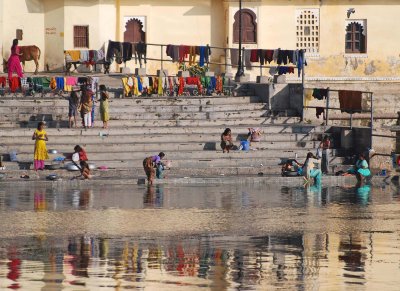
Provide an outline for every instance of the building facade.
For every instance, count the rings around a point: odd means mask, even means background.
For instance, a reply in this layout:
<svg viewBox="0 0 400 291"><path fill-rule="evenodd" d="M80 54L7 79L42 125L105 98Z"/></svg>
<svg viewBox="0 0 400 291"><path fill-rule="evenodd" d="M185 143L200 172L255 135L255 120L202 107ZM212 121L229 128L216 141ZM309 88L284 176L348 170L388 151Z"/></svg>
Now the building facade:
<svg viewBox="0 0 400 291"><path fill-rule="evenodd" d="M107 48L108 41L137 41L142 40L150 44L166 44L209 45L221 48L212 50L212 62L223 63L230 58L229 51L223 48L237 48L239 37L238 0L175 0L165 1L143 0L1 0L0 5L0 33L2 58L9 58L11 41L18 36L22 45L36 44L42 51L40 69L59 70L64 67L64 50L94 49ZM400 33L397 29L397 18L400 13L400 3L396 0L249 0L243 2L242 18L243 44L246 49L306 49L308 64L306 71L307 78L326 80L400 80ZM160 58L161 47L148 45L148 58ZM150 61L147 65L148 72L160 67L160 62ZM166 62L163 67L176 70L178 65ZM255 67L247 72L252 75L260 75L260 70ZM216 71L225 71L226 67L222 65L215 65L212 69ZM126 65L132 68L138 67L134 61L129 61ZM26 71L33 70L33 64L27 64ZM168 58L163 51L163 59ZM262 74L269 74L266 69ZM296 80L297 74L292 76Z"/></svg>

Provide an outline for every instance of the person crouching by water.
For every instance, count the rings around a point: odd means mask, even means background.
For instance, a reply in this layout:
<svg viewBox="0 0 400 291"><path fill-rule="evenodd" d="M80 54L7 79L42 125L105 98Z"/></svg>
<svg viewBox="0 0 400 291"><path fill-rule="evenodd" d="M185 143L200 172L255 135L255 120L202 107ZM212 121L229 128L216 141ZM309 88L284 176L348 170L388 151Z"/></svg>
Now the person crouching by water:
<svg viewBox="0 0 400 291"><path fill-rule="evenodd" d="M88 163L86 161L82 161L80 162L81 170L81 175L83 179L91 179L92 177L92 175L90 173L90 169Z"/></svg>
<svg viewBox="0 0 400 291"><path fill-rule="evenodd" d="M369 177L371 174L369 167L364 154L359 154L359 157L354 167L350 168L344 175L345 176L351 175L355 175L357 179L358 183L362 185L365 178Z"/></svg>
<svg viewBox="0 0 400 291"><path fill-rule="evenodd" d="M162 174L163 168L162 170L160 166L162 166L161 160L165 157L165 153L161 152L157 155L148 157L143 160L143 166L148 180L148 184L151 185L153 184L154 178L156 174L156 167L159 172L158 173L157 178L162 177Z"/></svg>
<svg viewBox="0 0 400 291"><path fill-rule="evenodd" d="M228 154L231 149L232 149L233 145L231 133L231 129L230 128L226 128L224 132L221 135L221 147L223 151L223 153L227 152Z"/></svg>
<svg viewBox="0 0 400 291"><path fill-rule="evenodd" d="M31 140L35 140L34 159L34 168L36 171L39 170L44 170L45 164L44 166L44 161L49 158L46 146L46 141L48 141L47 133L44 129L45 127L45 123L43 122L39 122L37 128L34 133Z"/></svg>
<svg viewBox="0 0 400 291"><path fill-rule="evenodd" d="M320 167L321 169L321 161L316 158L310 151L307 155L305 162L303 166L303 170L302 172L305 180L309 183L312 178L314 179L314 184L320 184L321 182L322 173Z"/></svg>

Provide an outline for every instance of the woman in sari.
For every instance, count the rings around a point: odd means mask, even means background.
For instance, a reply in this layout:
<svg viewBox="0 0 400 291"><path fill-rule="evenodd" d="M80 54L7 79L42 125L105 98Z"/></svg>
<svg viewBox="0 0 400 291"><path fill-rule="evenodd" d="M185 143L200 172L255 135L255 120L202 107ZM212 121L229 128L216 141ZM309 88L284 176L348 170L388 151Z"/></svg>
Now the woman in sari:
<svg viewBox="0 0 400 291"><path fill-rule="evenodd" d="M92 126L91 114L92 110L92 104L93 106L92 99L92 95L93 95L92 91L87 89L86 87L82 87L82 89L81 102L79 107L80 109L82 120L83 125L85 129Z"/></svg>
<svg viewBox="0 0 400 291"><path fill-rule="evenodd" d="M15 71L17 73L18 77L22 78L23 76L22 68L19 57L23 55L20 53L20 49L18 45L18 39L14 39L13 42L11 49L11 55L8 61L8 69L7 67L8 73L8 79L11 80L13 72Z"/></svg>
<svg viewBox="0 0 400 291"><path fill-rule="evenodd" d="M49 158L46 146L46 141L48 141L47 133L44 129L45 125L44 122L39 122L38 126L34 133L31 140L35 140L34 159L34 168L36 171L39 170L44 170L44 161Z"/></svg>
<svg viewBox="0 0 400 291"><path fill-rule="evenodd" d="M146 174L148 181L149 185L152 185L156 174L156 172L155 168L159 166L160 163L161 165L161 161L165 156L166 155L162 152L161 152L157 155L148 157L143 160L143 164L144 170Z"/></svg>

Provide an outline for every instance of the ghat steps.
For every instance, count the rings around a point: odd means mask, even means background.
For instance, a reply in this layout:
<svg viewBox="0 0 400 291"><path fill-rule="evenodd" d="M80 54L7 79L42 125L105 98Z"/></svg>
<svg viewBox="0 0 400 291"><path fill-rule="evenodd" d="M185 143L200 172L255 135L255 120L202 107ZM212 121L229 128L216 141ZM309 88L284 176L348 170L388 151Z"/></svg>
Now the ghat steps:
<svg viewBox="0 0 400 291"><path fill-rule="evenodd" d="M167 175L178 176L252 175L261 172L265 174L279 174L282 161L297 156L299 161L304 160L308 151L314 152L324 127L298 123L299 119L290 110L277 116L272 115L267 104L257 97L170 97L118 99L110 99L110 130L101 129L97 105L95 127L87 130L67 128L68 101L61 99L18 99L5 98L0 101L0 152L7 158L9 152L14 150L18 152L18 160L26 162L33 160L33 143L31 137L39 119L47 122L49 140L47 144L48 149L56 149L61 154L71 153L77 143L86 148L90 160L98 166L104 165L109 167L128 171L135 176L143 176L142 163L144 157L164 151L172 162L172 167ZM261 142L252 143L250 151L233 151L229 154L223 153L220 147L220 135L226 127L231 127L236 146L245 138L249 127L259 127L263 133ZM332 163L343 164L343 158L331 157ZM7 168L17 168L18 164L6 161Z"/></svg>

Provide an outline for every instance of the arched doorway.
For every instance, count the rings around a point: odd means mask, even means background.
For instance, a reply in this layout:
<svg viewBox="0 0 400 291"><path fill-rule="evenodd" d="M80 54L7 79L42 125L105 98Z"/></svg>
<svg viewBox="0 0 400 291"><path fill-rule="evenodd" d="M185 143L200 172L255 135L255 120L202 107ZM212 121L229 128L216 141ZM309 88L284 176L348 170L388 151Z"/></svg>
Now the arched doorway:
<svg viewBox="0 0 400 291"><path fill-rule="evenodd" d="M127 22L125 26L126 29L124 33L124 42L138 43L139 42L145 42L145 33L143 30L143 24L139 19L135 18L130 18Z"/></svg>
<svg viewBox="0 0 400 291"><path fill-rule="evenodd" d="M257 43L257 30L256 15L252 10L248 9L242 9L242 42L245 43ZM239 15L240 15L239 11L237 11L234 16L233 33L233 42L238 44L239 40Z"/></svg>

